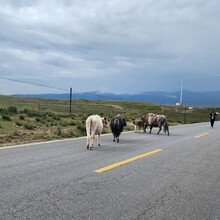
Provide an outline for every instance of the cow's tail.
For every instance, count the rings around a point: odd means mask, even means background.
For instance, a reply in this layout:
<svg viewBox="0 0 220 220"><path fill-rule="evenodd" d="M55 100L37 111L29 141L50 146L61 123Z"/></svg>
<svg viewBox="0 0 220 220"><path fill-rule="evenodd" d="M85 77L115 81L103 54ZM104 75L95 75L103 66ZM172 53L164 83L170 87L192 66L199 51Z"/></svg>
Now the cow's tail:
<svg viewBox="0 0 220 220"><path fill-rule="evenodd" d="M168 132L167 133L169 136L169 128L168 123L166 118L163 128L164 133Z"/></svg>
<svg viewBox="0 0 220 220"><path fill-rule="evenodd" d="M87 137L90 137L91 135L91 126L92 120L90 119L86 121L86 127Z"/></svg>

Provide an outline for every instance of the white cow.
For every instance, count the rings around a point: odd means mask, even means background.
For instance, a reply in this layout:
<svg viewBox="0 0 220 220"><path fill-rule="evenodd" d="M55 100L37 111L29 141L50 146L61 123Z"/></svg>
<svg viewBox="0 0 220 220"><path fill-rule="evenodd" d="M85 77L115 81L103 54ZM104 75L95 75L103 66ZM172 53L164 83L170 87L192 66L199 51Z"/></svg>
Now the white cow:
<svg viewBox="0 0 220 220"><path fill-rule="evenodd" d="M100 137L103 127L103 126L107 127L108 122L106 117L102 118L98 115L91 115L87 118L86 123L87 141L87 149L92 150L93 148L93 141L95 137L95 135L98 135L98 146L102 146L100 144Z"/></svg>

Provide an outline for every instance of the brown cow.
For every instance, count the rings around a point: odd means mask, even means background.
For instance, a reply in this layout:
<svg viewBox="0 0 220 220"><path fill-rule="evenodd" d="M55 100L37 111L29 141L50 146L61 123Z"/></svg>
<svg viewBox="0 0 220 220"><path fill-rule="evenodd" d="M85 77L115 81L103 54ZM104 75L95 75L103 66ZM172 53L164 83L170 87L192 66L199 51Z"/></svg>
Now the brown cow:
<svg viewBox="0 0 220 220"><path fill-rule="evenodd" d="M137 120L133 120L132 122L135 127L135 132L140 131L142 128L144 132L145 131L144 128L145 128L145 124L143 120L139 119L135 119Z"/></svg>
<svg viewBox="0 0 220 220"><path fill-rule="evenodd" d="M146 115L141 117L141 121L142 119L146 124L145 123L145 127L144 129L146 133L146 130L145 130L148 125L150 126L150 132L148 133L151 133L153 127L159 127L159 131L156 133L159 134L162 129L163 126L163 131L166 133L167 132L169 136L170 132L169 134L169 129L167 121L167 117L164 115L157 115L153 113L149 113Z"/></svg>

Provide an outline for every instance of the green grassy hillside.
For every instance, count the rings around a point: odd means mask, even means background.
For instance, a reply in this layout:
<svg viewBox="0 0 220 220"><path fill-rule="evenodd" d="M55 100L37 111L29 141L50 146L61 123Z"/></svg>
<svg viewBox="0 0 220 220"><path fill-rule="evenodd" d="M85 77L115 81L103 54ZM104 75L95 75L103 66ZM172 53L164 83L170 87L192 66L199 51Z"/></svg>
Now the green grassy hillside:
<svg viewBox="0 0 220 220"><path fill-rule="evenodd" d="M92 114L98 114L101 116L105 116L110 119L117 114L123 115L127 121L132 121L133 119L137 119L141 116L151 112L158 114L163 114L168 117L169 125L174 125L178 124L204 122L209 121L209 114L212 109L208 108L191 108L180 106L164 106L156 104L141 102L115 101L103 101L99 100L95 101L83 100L73 100L70 109L70 104L68 100L55 100L31 98L21 98L9 96L0 96L0 146L12 145L13 144L27 143L45 140L49 140L85 136L85 122L87 117ZM130 122L125 130L133 130L134 128ZM111 131L108 129L104 129L103 134ZM215 109L215 111L220 111L220 109Z"/></svg>

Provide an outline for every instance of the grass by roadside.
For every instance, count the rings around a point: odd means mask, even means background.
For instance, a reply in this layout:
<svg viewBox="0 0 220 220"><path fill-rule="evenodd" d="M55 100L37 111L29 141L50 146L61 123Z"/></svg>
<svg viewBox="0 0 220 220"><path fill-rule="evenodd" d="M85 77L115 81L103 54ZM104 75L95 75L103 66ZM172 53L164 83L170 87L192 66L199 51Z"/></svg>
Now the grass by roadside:
<svg viewBox="0 0 220 220"><path fill-rule="evenodd" d="M180 106L166 106L142 102L114 101L104 101L98 100L94 101L84 100L73 100L70 113L69 100L54 100L30 98L21 98L9 96L0 96L0 147L10 145L59 139L85 136L86 134L85 122L87 117L92 114L98 114L101 116L105 116L110 119L117 114L122 114L128 122L137 119L141 116L151 112L158 114L163 114L168 117L169 125L176 125L178 124L204 122L209 121L209 115L212 109L208 108L192 108ZM134 130L134 126L129 122L125 130ZM105 128L102 133L109 133L111 129ZM219 111L220 109L215 109L215 111Z"/></svg>

